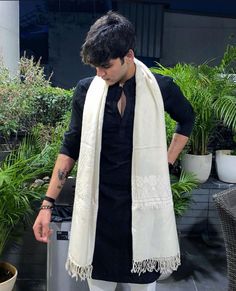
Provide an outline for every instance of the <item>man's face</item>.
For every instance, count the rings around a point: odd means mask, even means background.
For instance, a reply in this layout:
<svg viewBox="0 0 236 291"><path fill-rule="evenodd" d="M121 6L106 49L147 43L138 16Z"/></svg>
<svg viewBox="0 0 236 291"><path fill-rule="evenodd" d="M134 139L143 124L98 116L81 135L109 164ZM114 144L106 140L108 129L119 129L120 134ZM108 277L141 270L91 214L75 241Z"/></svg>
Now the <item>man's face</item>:
<svg viewBox="0 0 236 291"><path fill-rule="evenodd" d="M111 59L108 63L103 65L103 66L96 67L97 76L101 77L109 86L114 84L118 82L123 83L131 77L132 77L131 73L132 75L131 69L134 67L133 62L130 62L130 61L129 57L125 56L125 57L121 59L122 58Z"/></svg>

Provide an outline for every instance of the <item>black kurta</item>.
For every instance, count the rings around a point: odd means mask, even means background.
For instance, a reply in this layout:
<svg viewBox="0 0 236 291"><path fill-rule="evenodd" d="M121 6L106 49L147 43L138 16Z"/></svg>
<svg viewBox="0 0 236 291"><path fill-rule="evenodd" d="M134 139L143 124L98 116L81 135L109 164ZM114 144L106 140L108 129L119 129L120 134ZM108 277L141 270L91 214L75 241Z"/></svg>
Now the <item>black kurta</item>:
<svg viewBox="0 0 236 291"><path fill-rule="evenodd" d="M141 284L154 282L159 277L159 273L153 272L147 272L141 275L131 273L132 265L132 245L131 222L131 205L132 201L131 192L131 175L132 153L133 126L135 102L135 78L133 77L124 84L123 88L126 99L126 105L123 117L119 114L117 104L122 92L122 88L118 83L109 87L108 94L106 100L104 115L102 135L102 144L100 166L99 201L95 246L93 261L93 269L92 278L102 280L118 282L140 283ZM192 108L180 91L170 78L164 77L159 75L155 75L160 87L163 97L165 109L178 123L176 131L184 135L188 136L191 131L193 123L193 115ZM76 160L79 154L79 145L82 121L82 113L87 90L93 78L88 78L79 82L74 95L73 104L72 118L69 131L66 132L61 152L71 157Z"/></svg>

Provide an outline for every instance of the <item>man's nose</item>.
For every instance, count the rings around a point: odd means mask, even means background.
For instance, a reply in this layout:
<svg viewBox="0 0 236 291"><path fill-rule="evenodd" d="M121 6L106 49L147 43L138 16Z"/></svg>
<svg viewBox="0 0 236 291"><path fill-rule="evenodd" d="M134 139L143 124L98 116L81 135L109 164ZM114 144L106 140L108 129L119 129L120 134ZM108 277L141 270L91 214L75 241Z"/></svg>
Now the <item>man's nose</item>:
<svg viewBox="0 0 236 291"><path fill-rule="evenodd" d="M106 73L105 71L106 70L100 67L98 67L96 68L97 76L102 77L104 77Z"/></svg>

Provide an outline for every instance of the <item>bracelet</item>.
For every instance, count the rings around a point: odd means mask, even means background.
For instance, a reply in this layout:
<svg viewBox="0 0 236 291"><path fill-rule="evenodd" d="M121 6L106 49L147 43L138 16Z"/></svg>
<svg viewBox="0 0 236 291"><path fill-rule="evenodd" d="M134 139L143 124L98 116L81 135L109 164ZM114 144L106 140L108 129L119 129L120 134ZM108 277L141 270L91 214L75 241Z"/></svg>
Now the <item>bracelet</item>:
<svg viewBox="0 0 236 291"><path fill-rule="evenodd" d="M53 204L55 203L55 199L48 196L45 196L43 200L47 201Z"/></svg>
<svg viewBox="0 0 236 291"><path fill-rule="evenodd" d="M54 207L50 205L41 205L39 209L40 210L52 210Z"/></svg>

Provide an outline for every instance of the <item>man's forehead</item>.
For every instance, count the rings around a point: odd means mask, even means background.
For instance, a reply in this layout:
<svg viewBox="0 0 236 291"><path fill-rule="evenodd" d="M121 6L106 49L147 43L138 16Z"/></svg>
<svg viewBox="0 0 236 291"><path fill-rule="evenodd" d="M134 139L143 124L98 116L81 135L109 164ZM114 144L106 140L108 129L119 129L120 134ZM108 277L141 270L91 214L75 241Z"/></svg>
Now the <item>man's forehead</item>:
<svg viewBox="0 0 236 291"><path fill-rule="evenodd" d="M102 67L112 65L118 60L116 59L120 59L118 58L114 59L110 59L106 61L101 63L100 66Z"/></svg>

